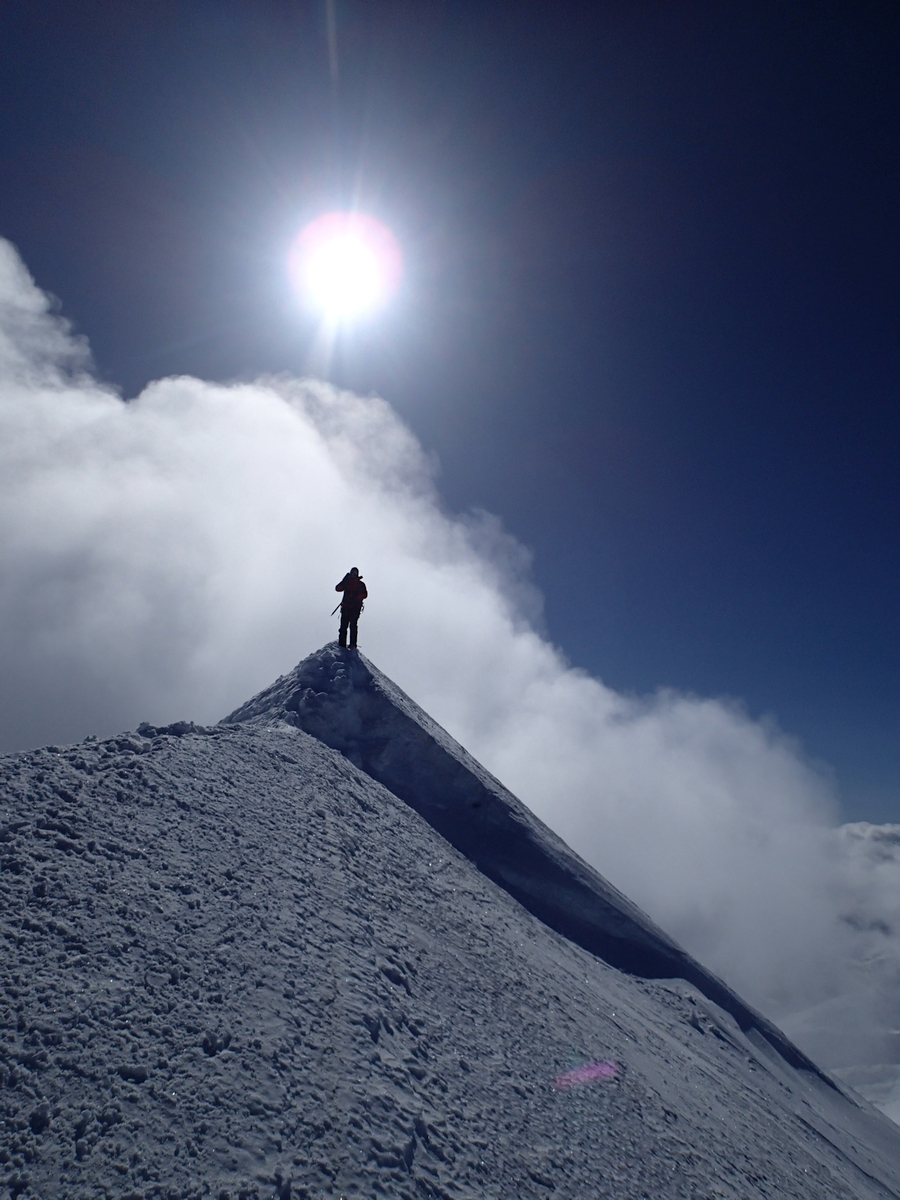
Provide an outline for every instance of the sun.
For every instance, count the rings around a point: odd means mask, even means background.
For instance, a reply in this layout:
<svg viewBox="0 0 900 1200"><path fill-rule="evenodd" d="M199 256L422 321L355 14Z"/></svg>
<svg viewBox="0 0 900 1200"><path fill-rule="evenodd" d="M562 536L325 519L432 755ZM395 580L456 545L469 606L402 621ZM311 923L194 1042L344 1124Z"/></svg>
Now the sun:
<svg viewBox="0 0 900 1200"><path fill-rule="evenodd" d="M303 228L293 243L289 257L289 271L295 290L330 322L344 322L373 313L389 299L399 283L402 267L402 259L398 243L389 229L373 217L357 212L330 212L319 217Z"/></svg>

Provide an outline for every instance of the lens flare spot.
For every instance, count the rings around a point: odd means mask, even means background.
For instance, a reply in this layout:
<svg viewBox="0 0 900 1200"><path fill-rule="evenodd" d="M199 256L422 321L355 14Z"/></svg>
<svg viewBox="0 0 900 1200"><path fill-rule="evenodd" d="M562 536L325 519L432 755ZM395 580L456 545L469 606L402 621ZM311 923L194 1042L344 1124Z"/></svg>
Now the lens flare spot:
<svg viewBox="0 0 900 1200"><path fill-rule="evenodd" d="M617 1078L620 1070L619 1064L610 1060L597 1060L582 1065L555 1077L552 1087L557 1090L588 1083L597 1080L605 1080Z"/></svg>
<svg viewBox="0 0 900 1200"><path fill-rule="evenodd" d="M398 243L389 229L374 218L358 212L332 212L323 215L306 226L295 239L289 255L289 271L294 286L300 295L332 321L343 321L372 313L388 300L399 284L402 268L402 258Z"/></svg>

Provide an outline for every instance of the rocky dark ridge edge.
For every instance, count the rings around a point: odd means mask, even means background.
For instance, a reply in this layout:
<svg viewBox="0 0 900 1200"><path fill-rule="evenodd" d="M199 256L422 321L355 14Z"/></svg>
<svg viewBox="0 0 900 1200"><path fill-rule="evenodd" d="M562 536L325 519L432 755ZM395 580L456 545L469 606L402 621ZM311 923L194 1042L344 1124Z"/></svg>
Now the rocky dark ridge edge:
<svg viewBox="0 0 900 1200"><path fill-rule="evenodd" d="M763 1038L794 1068L812 1071L832 1087L834 1082L778 1029L693 958L625 896L586 863L395 684L358 651L343 650L334 643L320 649L224 719L222 724L286 722L326 743L405 802L471 862L546 925L619 970L644 979L683 979L730 1015L744 1033Z"/></svg>

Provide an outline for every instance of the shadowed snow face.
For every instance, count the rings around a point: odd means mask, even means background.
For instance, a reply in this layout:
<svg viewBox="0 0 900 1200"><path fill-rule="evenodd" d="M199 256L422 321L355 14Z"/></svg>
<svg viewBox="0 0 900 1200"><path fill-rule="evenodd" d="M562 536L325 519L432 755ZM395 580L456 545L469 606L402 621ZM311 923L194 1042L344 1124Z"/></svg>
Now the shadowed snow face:
<svg viewBox="0 0 900 1200"><path fill-rule="evenodd" d="M844 988L853 930L840 921L849 869L828 828L835 812L829 784L779 732L723 702L667 692L641 700L624 697L570 666L534 627L540 603L526 581L528 554L487 514L454 519L442 511L423 450L384 401L341 393L322 383L280 379L224 387L188 377L159 380L128 404L92 379L86 351L54 316L8 243L0 242L0 538L4 547L0 599L0 717L4 750L107 733L142 721L215 720L336 634L334 585L353 563L364 573L371 595L359 628L364 651L581 853L707 964L771 1013L810 1004Z"/></svg>

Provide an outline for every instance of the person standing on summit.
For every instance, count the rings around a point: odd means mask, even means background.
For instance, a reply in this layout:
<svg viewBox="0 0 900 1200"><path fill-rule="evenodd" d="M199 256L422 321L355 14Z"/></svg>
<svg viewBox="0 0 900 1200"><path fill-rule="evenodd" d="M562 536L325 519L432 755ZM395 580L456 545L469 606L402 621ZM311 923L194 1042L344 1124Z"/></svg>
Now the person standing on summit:
<svg viewBox="0 0 900 1200"><path fill-rule="evenodd" d="M364 601L368 595L366 586L357 568L353 567L336 586L335 590L344 594L340 605L341 615L339 634L339 646L343 648L347 647L347 633L349 627L350 639L349 648L357 648L357 625Z"/></svg>

